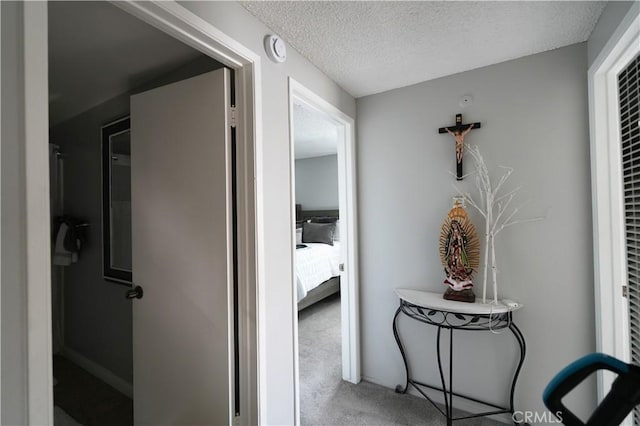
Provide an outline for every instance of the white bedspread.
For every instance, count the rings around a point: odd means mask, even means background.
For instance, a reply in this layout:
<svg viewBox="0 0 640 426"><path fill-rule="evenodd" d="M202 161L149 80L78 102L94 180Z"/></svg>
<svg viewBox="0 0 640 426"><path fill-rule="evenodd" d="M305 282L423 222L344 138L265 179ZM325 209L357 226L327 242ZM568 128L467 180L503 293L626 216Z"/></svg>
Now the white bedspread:
<svg viewBox="0 0 640 426"><path fill-rule="evenodd" d="M296 250L297 297L299 301L306 297L307 293L327 280L340 274L339 268L340 260L340 243L336 241L333 246L319 243L305 243L308 247Z"/></svg>

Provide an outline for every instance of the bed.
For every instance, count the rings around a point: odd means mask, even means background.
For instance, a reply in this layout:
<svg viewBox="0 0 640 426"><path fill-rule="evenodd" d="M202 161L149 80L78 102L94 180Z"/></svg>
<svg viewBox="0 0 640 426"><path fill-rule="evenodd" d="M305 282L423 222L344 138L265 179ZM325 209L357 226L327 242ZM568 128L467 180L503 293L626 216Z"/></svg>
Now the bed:
<svg viewBox="0 0 640 426"><path fill-rule="evenodd" d="M341 254L339 241L333 241L333 245L319 242L306 242L303 238L303 243L306 247L296 249L296 280L298 299L298 310L304 309L340 291L340 272ZM296 218L297 228L303 227L305 222L322 224L335 223L339 217L338 210L302 210L301 205L296 205Z"/></svg>

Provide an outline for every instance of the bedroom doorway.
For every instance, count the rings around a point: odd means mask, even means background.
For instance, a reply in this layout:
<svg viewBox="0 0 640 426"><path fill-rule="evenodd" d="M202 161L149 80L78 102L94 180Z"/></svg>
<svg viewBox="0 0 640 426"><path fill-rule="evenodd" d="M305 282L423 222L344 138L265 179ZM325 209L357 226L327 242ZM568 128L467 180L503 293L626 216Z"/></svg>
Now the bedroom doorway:
<svg viewBox="0 0 640 426"><path fill-rule="evenodd" d="M358 384L360 380L359 349L359 335L355 172L354 137L354 120L290 78L289 82L290 100L290 120L292 225L293 251L293 294L295 386L297 423L309 421L313 422L314 410L322 410L333 389L343 380Z"/></svg>

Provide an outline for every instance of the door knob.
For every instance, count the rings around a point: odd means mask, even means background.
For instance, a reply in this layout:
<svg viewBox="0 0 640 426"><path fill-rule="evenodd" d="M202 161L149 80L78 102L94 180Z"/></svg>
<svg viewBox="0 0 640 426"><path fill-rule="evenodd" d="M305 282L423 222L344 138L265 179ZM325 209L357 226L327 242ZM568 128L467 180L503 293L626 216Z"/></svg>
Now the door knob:
<svg viewBox="0 0 640 426"><path fill-rule="evenodd" d="M143 291L142 287L138 286L135 286L134 288L127 291L126 294L126 298L129 299L135 299L133 298L141 299L143 296Z"/></svg>

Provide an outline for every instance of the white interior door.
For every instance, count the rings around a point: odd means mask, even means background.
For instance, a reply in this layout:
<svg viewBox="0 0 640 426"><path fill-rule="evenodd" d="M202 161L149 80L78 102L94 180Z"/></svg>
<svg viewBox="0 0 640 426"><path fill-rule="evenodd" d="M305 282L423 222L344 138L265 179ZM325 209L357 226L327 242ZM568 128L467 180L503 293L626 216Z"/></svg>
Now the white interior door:
<svg viewBox="0 0 640 426"><path fill-rule="evenodd" d="M233 279L230 129L227 120L229 105L229 70L222 69L132 96L131 103L132 215L133 283L143 288L143 298L133 300L134 420L136 425L221 425L230 423L232 398Z"/></svg>

